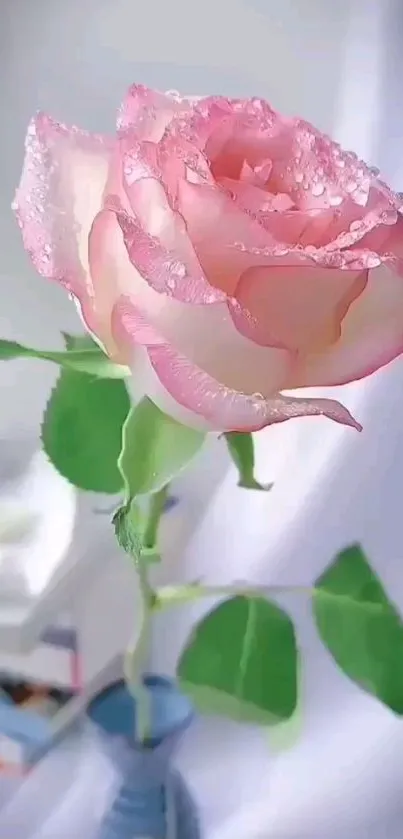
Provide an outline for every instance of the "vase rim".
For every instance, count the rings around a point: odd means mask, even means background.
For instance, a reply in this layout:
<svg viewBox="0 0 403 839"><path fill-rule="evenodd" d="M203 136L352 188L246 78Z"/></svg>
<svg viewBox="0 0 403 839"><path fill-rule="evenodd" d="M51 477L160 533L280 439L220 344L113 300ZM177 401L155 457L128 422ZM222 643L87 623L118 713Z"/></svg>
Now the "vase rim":
<svg viewBox="0 0 403 839"><path fill-rule="evenodd" d="M167 738L177 735L188 727L194 716L194 711L190 700L179 690L175 680L156 674L149 673L144 675L143 680L144 686L149 689L152 700L152 711L151 734L148 743L149 747L154 747ZM135 698L130 695L128 688L123 679L119 679L108 685L95 696L89 704L87 711L88 716L93 723L108 735L131 737L135 726Z"/></svg>

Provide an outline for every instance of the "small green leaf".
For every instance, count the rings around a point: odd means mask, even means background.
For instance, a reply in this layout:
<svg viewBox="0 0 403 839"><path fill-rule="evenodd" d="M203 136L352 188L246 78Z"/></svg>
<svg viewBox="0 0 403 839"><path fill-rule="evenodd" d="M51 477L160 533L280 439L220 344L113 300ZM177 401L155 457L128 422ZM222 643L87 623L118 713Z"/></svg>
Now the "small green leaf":
<svg viewBox="0 0 403 839"><path fill-rule="evenodd" d="M398 714L403 716L403 622L395 607L389 600L380 581L371 568L360 546L352 545L338 554L333 563L318 580L313 598L313 610L320 637L342 671L360 686Z"/></svg>
<svg viewBox="0 0 403 839"><path fill-rule="evenodd" d="M195 629L180 659L178 670L178 677L184 691L191 696L195 704L202 712L226 715L241 721L259 723L266 725L279 723L292 717L297 705L297 690L298 656L293 625L287 614L276 604L258 596L237 596L221 604L205 617Z"/></svg>
<svg viewBox="0 0 403 839"><path fill-rule="evenodd" d="M76 350L101 349L95 341L88 333L84 333L79 335L74 335L66 332L62 332L66 349L71 351Z"/></svg>
<svg viewBox="0 0 403 839"><path fill-rule="evenodd" d="M42 440L45 452L55 467L70 483L83 490L113 494L122 490L123 480L117 464L121 448L123 425L130 409L130 400L123 381L94 378L88 375L67 370L63 370L53 391L45 412L42 427Z"/></svg>
<svg viewBox="0 0 403 839"><path fill-rule="evenodd" d="M122 450L119 459L119 467L124 480L127 504L139 495L155 493L161 489L184 468L200 449L204 442L206 435L202 432L184 426L162 412L146 397L136 406L132 407L124 425Z"/></svg>
<svg viewBox="0 0 403 839"><path fill-rule="evenodd" d="M265 485L258 482L254 476L255 461L254 454L254 446L252 434L248 432L226 432L225 436L228 448L233 461L239 472L239 477L238 486L243 488L267 491L271 489L274 484L269 484Z"/></svg>
<svg viewBox="0 0 403 839"><path fill-rule="evenodd" d="M122 549L136 560L140 558L142 548L140 524L137 515L137 511L134 505L120 507L115 513L112 520L115 530L115 532L118 543Z"/></svg>
<svg viewBox="0 0 403 839"><path fill-rule="evenodd" d="M121 365L114 364L92 340L90 344L82 340L74 339L70 336L65 336L68 340L67 351L44 351L26 347L16 342L0 339L0 360L11 360L23 357L50 361L68 369L97 376L103 378L126 378L130 373L129 369Z"/></svg>
<svg viewBox="0 0 403 839"><path fill-rule="evenodd" d="M122 505L114 514L112 521L115 528L115 534L120 547L133 558L137 562L140 558L147 564L154 564L160 562L160 557L157 546L148 547L144 545L144 531L146 524L146 516L133 501L130 505Z"/></svg>

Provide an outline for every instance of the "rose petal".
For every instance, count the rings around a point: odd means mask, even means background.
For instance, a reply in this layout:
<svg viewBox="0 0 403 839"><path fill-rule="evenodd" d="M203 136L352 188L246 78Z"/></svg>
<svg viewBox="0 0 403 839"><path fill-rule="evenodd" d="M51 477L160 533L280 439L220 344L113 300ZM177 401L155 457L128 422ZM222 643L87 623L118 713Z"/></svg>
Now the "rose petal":
<svg viewBox="0 0 403 839"><path fill-rule="evenodd" d="M112 331L117 344L121 347L126 346L127 350L124 356L129 357L132 353L133 345L147 346L164 345L166 341L156 327L152 325L138 305L128 296L122 295L114 305L111 318L112 322Z"/></svg>
<svg viewBox="0 0 403 839"><path fill-rule="evenodd" d="M174 290L169 285L170 280L175 279L180 280L179 263L169 256L157 242L153 251L153 243L136 221L107 208L96 215L89 237L89 259L97 318L104 330L108 329L110 337L108 348L109 353L125 362L125 345L119 341L120 337L111 332L113 311L116 302L123 295L128 295L140 300L145 313L150 322L159 325L164 322L164 314L167 304L172 300L169 295L159 293L166 287L173 295ZM139 248L140 255L137 266L130 260L124 237L124 230L129 240L132 236ZM153 282L148 282L149 274Z"/></svg>
<svg viewBox="0 0 403 839"><path fill-rule="evenodd" d="M92 225L88 241L88 249L91 280L94 291L94 305L98 322L101 326L102 331L108 333L107 350L110 356L126 363L127 358L124 351L124 347L117 343L113 332L112 317L113 308L120 295L129 289L136 289L137 276L128 259L123 242L121 231L114 213L108 210L103 210L96 215Z"/></svg>
<svg viewBox="0 0 403 839"><path fill-rule="evenodd" d="M155 305L146 307L148 300L139 295L123 295L116 303L113 314L115 335L119 344L133 345L144 344L150 346L167 344L205 372L229 388L248 393L258 392L268 396L285 387L291 376L295 361L292 355L285 350L271 347L260 347L243 336L235 329L225 304L202 306L189 305L167 298L158 309Z"/></svg>
<svg viewBox="0 0 403 839"><path fill-rule="evenodd" d="M324 352L310 355L302 359L291 387L306 386L337 385L360 379L372 373L403 353L403 286L401 278L384 265L369 272L369 279L363 294L352 303L342 323L340 340Z"/></svg>
<svg viewBox="0 0 403 839"><path fill-rule="evenodd" d="M161 192L158 193L160 215L156 212L153 220L153 229L156 235L146 232L138 221L120 212L117 216L129 257L133 265L152 288L169 296L187 302L209 304L224 299L225 295L210 285L205 277L187 236L183 219L163 206L163 197ZM142 182L142 187L137 194L138 199L142 195L146 203L153 190L153 197L156 198L155 181L149 184L149 180ZM170 244L169 249L161 243L165 240Z"/></svg>
<svg viewBox="0 0 403 839"><path fill-rule="evenodd" d="M158 182L162 186L171 207L175 207L179 179L186 177L186 164L177 153L177 148L167 148L167 143L156 144L149 141L133 141L123 155L123 179L125 190L135 214L139 215L140 211L146 212L149 217L151 208L149 202L145 206L136 198L136 193L138 182L150 178Z"/></svg>
<svg viewBox="0 0 403 839"><path fill-rule="evenodd" d="M233 133L235 126L253 128L255 133L264 131L269 136L276 134L279 126L284 122L283 118L273 110L266 101L258 98L246 99L230 99L220 96L212 96L191 101L189 111L174 117L168 128L169 134L184 137L201 150L206 149L209 143L209 155L216 156Z"/></svg>
<svg viewBox="0 0 403 839"><path fill-rule="evenodd" d="M179 113L173 117L167 129L167 133L175 137L183 138L197 148L204 151L208 140L214 130L227 125L228 121L232 127L233 116L230 101L222 97L207 97L190 102L189 110L185 114Z"/></svg>
<svg viewBox="0 0 403 839"><path fill-rule="evenodd" d="M238 307L230 305L237 328L257 343L286 347L294 351L303 353L320 351L332 344L340 337L341 323L353 301L363 292L367 281L367 272L342 271L310 266L285 267L277 266L252 268L243 273L236 291Z"/></svg>
<svg viewBox="0 0 403 839"><path fill-rule="evenodd" d="M22 175L13 206L22 232L24 246L40 274L59 282L78 298L85 320L95 333L98 327L94 321L92 305L92 291L88 265L88 236L93 219L102 205L102 196L107 180L113 144L108 138L87 133L58 123L45 114L38 114L30 124L26 140L26 151Z"/></svg>
<svg viewBox="0 0 403 839"><path fill-rule="evenodd" d="M229 296L233 296L241 273L254 263L252 253L254 248L262 249L277 244L256 221L241 210L222 189L182 181L179 185L178 201L180 210L186 222L187 231L201 265L210 283L217 289L221 289ZM262 256L261 263L265 261Z"/></svg>
<svg viewBox="0 0 403 839"><path fill-rule="evenodd" d="M369 168L352 153L342 150L339 145L317 130L309 123L301 119L295 119L288 122L288 130L284 131L278 155L273 158L273 167L268 186L272 192L277 184L282 184L282 189L291 195L296 205L303 210L338 206L344 199L350 197L359 207L364 207L367 202L371 184L374 178Z"/></svg>
<svg viewBox="0 0 403 839"><path fill-rule="evenodd" d="M156 332L169 344L231 387L258 389L266 394L283 387L290 377L294 359L287 351L258 346L244 337L235 329L225 303L202 305L189 304L154 290L130 262L116 214L106 210L98 214L91 232L89 249L92 281L95 291L96 311L99 322L107 324L112 332L113 348L107 348L113 356L126 363L134 344L155 342Z"/></svg>
<svg viewBox="0 0 403 839"><path fill-rule="evenodd" d="M394 222L394 214L390 212L390 207L388 211L381 212L378 220L378 224L366 232L360 242L360 247L364 248L381 256L394 259L396 263L396 268L401 275L403 272L403 216L399 212Z"/></svg>
<svg viewBox="0 0 403 839"><path fill-rule="evenodd" d="M137 365L134 371L137 381L141 376L141 386L151 399L164 411L174 416L181 422L200 427L202 418L208 430L223 431L255 431L269 425L297 417L307 416L324 415L337 422L362 430L360 426L350 414L346 408L333 400L286 397L279 394L270 399L265 400L258 395L247 396L225 387L167 346L148 348L149 366L142 356L141 374Z"/></svg>
<svg viewBox="0 0 403 839"><path fill-rule="evenodd" d="M284 212L271 213L259 216L259 220L277 241L304 248L311 245L318 248L328 239L328 231L332 227L337 211L330 209L320 210L316 209L303 211L294 209Z"/></svg>
<svg viewBox="0 0 403 839"><path fill-rule="evenodd" d="M224 294L210 286L204 275L196 254L188 235L184 221L180 214L173 209L180 177L185 175L185 163L180 159L173 165L165 147L159 147L147 142L135 143L130 152L124 156L123 178L125 191L130 202L133 215L123 212L118 215L130 258L135 266L153 288L185 301L208 303L223 299ZM107 200L106 205L114 207L116 197L112 196L112 205Z"/></svg>
<svg viewBox="0 0 403 839"><path fill-rule="evenodd" d="M137 139L150 140L157 142L161 139L167 126L175 114L180 113L187 101L183 104L171 95L158 92L141 85L132 85L128 91L119 109L117 120L117 128L120 135L131 131Z"/></svg>
<svg viewBox="0 0 403 839"><path fill-rule="evenodd" d="M279 139L283 130L281 121L274 122L270 131L261 131L258 126L242 125L238 116L231 122L227 121L225 125L213 132L206 145L205 152L211 163L212 170L216 178L226 177L240 180L244 171L245 163L260 173L261 184L269 183L273 165L272 161L278 152ZM263 180L264 172L267 177Z"/></svg>
<svg viewBox="0 0 403 839"><path fill-rule="evenodd" d="M214 186L215 181L211 171L209 162L203 152L180 136L173 136L167 133L158 147L161 164L165 171L164 181L165 183L172 167L172 161L180 162L184 168L184 177L189 181L193 183L209 184Z"/></svg>
<svg viewBox="0 0 403 839"><path fill-rule="evenodd" d="M274 210L279 214L281 211L281 218L286 214L290 216L298 214L296 213L286 213L292 206L292 200L286 195L273 195L254 183L247 181L238 181L225 177L218 180L219 185L228 191L231 198L236 201L239 207L257 216L260 222L264 223L267 215L272 214ZM283 238L281 241L295 241Z"/></svg>

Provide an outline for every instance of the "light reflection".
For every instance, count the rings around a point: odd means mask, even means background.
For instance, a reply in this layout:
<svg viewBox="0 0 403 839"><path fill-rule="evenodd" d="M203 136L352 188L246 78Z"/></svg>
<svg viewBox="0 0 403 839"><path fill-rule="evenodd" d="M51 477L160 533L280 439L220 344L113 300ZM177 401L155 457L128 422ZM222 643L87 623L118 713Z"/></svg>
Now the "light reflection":
<svg viewBox="0 0 403 839"><path fill-rule="evenodd" d="M76 515L77 495L73 487L59 475L49 462L43 452L39 451L33 457L25 474L15 483L0 494L0 602L18 601L38 597L44 590L70 548L72 540Z"/></svg>

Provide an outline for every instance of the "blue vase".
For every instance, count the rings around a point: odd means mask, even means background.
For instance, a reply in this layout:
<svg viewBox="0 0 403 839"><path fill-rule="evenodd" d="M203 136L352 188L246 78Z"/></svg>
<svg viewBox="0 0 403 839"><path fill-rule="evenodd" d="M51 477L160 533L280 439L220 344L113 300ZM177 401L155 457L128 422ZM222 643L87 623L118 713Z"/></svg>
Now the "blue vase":
<svg viewBox="0 0 403 839"><path fill-rule="evenodd" d="M89 717L96 725L102 740L102 746L113 763L120 779L117 793L108 810L103 817L96 839L200 839L199 824L193 799L181 775L172 765L173 754L181 736L193 719L193 709L188 699L179 692L174 682L159 676L144 677L144 686L149 693L150 709L150 739L143 744L135 741L135 701L122 681L112 685L92 701L88 710Z"/></svg>

